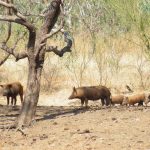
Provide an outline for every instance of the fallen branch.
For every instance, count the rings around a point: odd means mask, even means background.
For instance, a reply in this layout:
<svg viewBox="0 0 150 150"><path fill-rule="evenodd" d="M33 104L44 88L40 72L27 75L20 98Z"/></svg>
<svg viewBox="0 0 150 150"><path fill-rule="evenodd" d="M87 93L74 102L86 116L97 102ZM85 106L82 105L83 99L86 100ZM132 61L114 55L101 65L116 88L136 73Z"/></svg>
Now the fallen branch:
<svg viewBox="0 0 150 150"><path fill-rule="evenodd" d="M17 132L18 131L24 136L28 135L26 134L25 131L24 132L22 128L16 128L15 132L16 131Z"/></svg>

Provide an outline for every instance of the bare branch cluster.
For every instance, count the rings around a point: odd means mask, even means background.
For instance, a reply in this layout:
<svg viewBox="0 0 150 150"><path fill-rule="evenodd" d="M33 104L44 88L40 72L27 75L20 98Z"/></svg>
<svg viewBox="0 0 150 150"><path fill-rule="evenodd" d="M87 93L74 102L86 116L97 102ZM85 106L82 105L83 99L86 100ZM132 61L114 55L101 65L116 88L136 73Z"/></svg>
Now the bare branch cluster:
<svg viewBox="0 0 150 150"><path fill-rule="evenodd" d="M14 5L10 3L6 3L6 2L0 0L0 5L1 5L7 8L11 8L12 9L14 14L18 17L23 20L27 20L26 19L17 9Z"/></svg>
<svg viewBox="0 0 150 150"><path fill-rule="evenodd" d="M5 1L0 0L0 5L5 7L6 8L10 9L11 7L12 11L13 15L12 13L10 17L10 15L0 15L0 20L4 21L13 22L20 24L26 27L27 27L27 29L31 31L32 29L32 31L36 29L35 28L30 22L28 22L25 16L21 14L13 4L4 2Z"/></svg>
<svg viewBox="0 0 150 150"><path fill-rule="evenodd" d="M17 10L16 6L14 6L12 2L8 2L8 3L1 0L0 1L0 5L5 7L6 9L10 10L11 14L7 13L7 15L0 15L0 20L9 22L8 35L8 37L5 42L1 43L0 46L1 49L10 55L13 55L16 59L16 61L27 57L34 51L34 52L34 56L38 56L43 48L44 50L45 48L46 52L53 52L57 55L61 57L67 52L71 52L72 43L72 39L70 38L68 33L63 30L64 25L65 21L64 19L65 13L64 11L63 0L60 0L52 1L51 5L48 8L44 13L45 22L44 23L40 30L39 35L41 36L37 36L39 39L38 38L36 39L36 31L35 26L26 19L26 17ZM18 38L12 48L10 48L7 46L7 42L9 39L11 35L11 22L14 22L24 26L28 29L29 33L29 35L27 47L26 51L21 52L17 52L15 51L17 46L19 42L23 37ZM62 32L64 35L65 42L68 44L63 48L60 50L57 49L57 47L51 46L46 49L46 43L47 39L53 36L59 32ZM57 25L56 25L54 30L53 28L54 26L60 13L61 13L61 21L59 26ZM35 45L38 43L40 46ZM56 6L58 7L56 12ZM54 19L54 13L56 17ZM35 52L34 49L35 49L36 46L36 48ZM60 9L59 7L60 5Z"/></svg>
<svg viewBox="0 0 150 150"><path fill-rule="evenodd" d="M5 58L7 58L11 55L13 55L16 59L17 62L20 59L26 58L27 56L27 52L23 51L25 52L15 52L16 47L20 40L24 37L26 33L22 35L22 36L17 39L13 47L14 48L9 48L7 45L8 40L10 39L11 33L11 22L14 22L24 26L25 27L29 30L29 37L34 34L35 35L36 33L34 25L32 24L28 21L27 20L25 16L21 14L13 4L8 2L8 3L1 0L0 1L0 5L5 7L5 8L9 10L7 14L8 15L0 15L0 20L3 21L7 21L8 23L8 36L6 40L2 43L0 44L0 48L7 53L9 53L5 56L9 56ZM8 59L3 59L2 62L6 61ZM29 40L30 42L30 37ZM11 12L10 10L11 8Z"/></svg>
<svg viewBox="0 0 150 150"><path fill-rule="evenodd" d="M70 37L68 32L64 32L63 35L64 33L64 39L67 44L65 47L60 50L58 50L57 46L53 47L55 46L50 46L45 50L48 52L53 52L60 57L61 57L67 52L71 52L72 42L72 41L71 37Z"/></svg>
<svg viewBox="0 0 150 150"><path fill-rule="evenodd" d="M4 43L2 43L1 45L0 43L0 48L9 54L13 55L16 59L17 62L19 59L22 59L27 57L27 53L25 52L17 52L13 49L15 48L11 48L7 47L8 46Z"/></svg>

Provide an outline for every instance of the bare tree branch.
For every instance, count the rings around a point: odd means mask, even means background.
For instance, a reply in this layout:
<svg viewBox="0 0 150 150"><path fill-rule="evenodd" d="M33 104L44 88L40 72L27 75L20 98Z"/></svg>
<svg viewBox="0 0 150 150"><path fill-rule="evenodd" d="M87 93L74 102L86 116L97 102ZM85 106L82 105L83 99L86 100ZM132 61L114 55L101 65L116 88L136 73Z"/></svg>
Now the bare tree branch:
<svg viewBox="0 0 150 150"><path fill-rule="evenodd" d="M57 45L56 47L51 46L45 51L48 52L53 52L60 57L61 57L65 54L63 53L70 52L71 52L70 48L68 47L67 46L60 50L57 49Z"/></svg>
<svg viewBox="0 0 150 150"><path fill-rule="evenodd" d="M127 90L132 93L133 93L133 91L130 87L129 85L126 85Z"/></svg>
<svg viewBox="0 0 150 150"><path fill-rule="evenodd" d="M52 30L53 32L46 35L43 39L43 41L49 38L50 38L56 34L61 31L63 32L63 30L64 22L58 29L54 29Z"/></svg>
<svg viewBox="0 0 150 150"><path fill-rule="evenodd" d="M10 54L9 53L3 58L4 59L0 61L0 67L3 63L4 64L5 61L9 58Z"/></svg>
<svg viewBox="0 0 150 150"><path fill-rule="evenodd" d="M29 30L33 30L31 31L35 30L35 28L32 24L27 21L20 19L19 17L6 15L5 16L1 15L0 16L0 20L3 21L14 22L20 24L24 26Z"/></svg>
<svg viewBox="0 0 150 150"><path fill-rule="evenodd" d="M64 32L64 35L65 41L67 44L67 46L66 46L60 50L57 49L57 45L56 47L52 46L49 46L46 50L46 52L53 52L60 57L61 57L67 52L71 52L72 43L72 39L69 35L68 32Z"/></svg>
<svg viewBox="0 0 150 150"><path fill-rule="evenodd" d="M44 51L47 49L43 48L43 45L46 45L47 38L45 38L47 34L49 34L53 28L58 19L58 17L60 14L61 10L60 5L64 5L61 3L64 1L60 0L53 0L49 6L48 7L43 13L44 17L44 22L42 26L41 27L40 31L38 35L40 40L37 42L40 43L40 47L39 45L38 48L36 50L34 55L38 57L39 57L39 55L42 50Z"/></svg>
<svg viewBox="0 0 150 150"><path fill-rule="evenodd" d="M28 49L32 47L32 48L35 46L30 43L35 43L36 31L34 25L27 21L25 21L15 16L6 16L0 15L0 20L4 21L13 22L20 24L26 27L29 31L29 35L28 46L27 47Z"/></svg>
<svg viewBox="0 0 150 150"><path fill-rule="evenodd" d="M7 38L6 38L5 42L6 44L9 40L11 36L11 32L12 28L11 22L8 22L8 31L7 29L8 33ZM12 9L10 8L6 8L6 15L10 15L11 17L12 13ZM12 0L11 1L7 0L5 1L8 3L12 2Z"/></svg>
<svg viewBox="0 0 150 150"><path fill-rule="evenodd" d="M24 16L19 12L18 11L16 7L12 4L8 3L5 2L0 0L0 5L5 6L3 7L11 8L16 16L23 20L26 20L25 16Z"/></svg>
<svg viewBox="0 0 150 150"><path fill-rule="evenodd" d="M12 11L10 15L10 13L7 14L9 15L0 15L0 20L3 21L14 22L22 25L26 27L31 31L31 30L35 30L35 28L31 23L26 20L25 16L24 16L19 12L18 11L16 7L12 4L11 3L7 3L3 1L0 0L0 5L1 5L9 9L11 8ZM13 15L12 15L13 12L15 14Z"/></svg>
<svg viewBox="0 0 150 150"><path fill-rule="evenodd" d="M26 18L19 12L18 11L16 7L12 4L4 2L5 1L0 0L0 5L1 5L9 9L11 8L11 10L12 10L14 14L13 16L7 15L0 15L0 20L3 21L14 22L24 26L29 30L29 36L27 48L31 50L32 49L34 48L34 44L31 43L35 43L36 33L36 29L34 25L26 20ZM11 48L9 52L10 53L16 57L16 61L17 60L23 57L24 57L24 53L22 57L22 54L21 56L16 54L16 52L15 54ZM1 45L3 45L2 48L2 49L4 48L4 44Z"/></svg>
<svg viewBox="0 0 150 150"><path fill-rule="evenodd" d="M42 17L43 19L44 15L42 14L34 14L26 12L27 13L25 13L22 15L29 17L27 16L38 17Z"/></svg>
<svg viewBox="0 0 150 150"><path fill-rule="evenodd" d="M64 15L65 17L63 2L60 6L60 10L61 10L62 17L61 21L60 26L55 29L52 29L53 32L50 32L48 35L47 33L43 39L43 41L44 41L53 36L59 32L61 31L64 32L63 28L65 23Z"/></svg>
<svg viewBox="0 0 150 150"><path fill-rule="evenodd" d="M6 44L4 43L0 45L0 48L6 52L12 55L16 58L16 61L20 60L18 59L23 59L27 57L28 56L26 52L19 52L21 53L15 52L13 48L8 48Z"/></svg>
<svg viewBox="0 0 150 150"><path fill-rule="evenodd" d="M11 22L8 22L8 35L5 42L6 44L10 38L11 34L11 28L12 30Z"/></svg>
<svg viewBox="0 0 150 150"><path fill-rule="evenodd" d="M16 48L20 40L22 40L27 33L28 32L25 32L21 35L20 35L19 39L18 37L13 47L13 49L17 49Z"/></svg>
<svg viewBox="0 0 150 150"><path fill-rule="evenodd" d="M7 29L8 33L6 40L4 41L5 45L9 40L11 36L12 26L11 22L8 22L8 31ZM4 58L0 61L0 66L4 64L7 59L8 59L10 55L11 54L7 53ZM6 8L6 14L8 15L12 15L12 9L10 8ZM7 1L8 3L11 1Z"/></svg>

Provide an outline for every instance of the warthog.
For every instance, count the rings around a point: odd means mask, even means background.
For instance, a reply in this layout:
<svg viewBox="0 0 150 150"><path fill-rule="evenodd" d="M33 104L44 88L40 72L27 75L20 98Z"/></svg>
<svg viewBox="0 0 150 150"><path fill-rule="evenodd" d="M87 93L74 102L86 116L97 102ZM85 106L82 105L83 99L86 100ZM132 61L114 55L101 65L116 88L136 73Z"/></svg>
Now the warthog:
<svg viewBox="0 0 150 150"><path fill-rule="evenodd" d="M15 105L14 106L16 105L17 97L16 99L17 95L20 95L21 103L23 102L23 87L20 82L15 82L13 83L12 83L0 85L1 88L2 86L2 95L7 97L7 105L9 105L9 100L11 97L11 105Z"/></svg>
<svg viewBox="0 0 150 150"><path fill-rule="evenodd" d="M87 108L88 104L88 100L93 100L93 101L101 99L102 105L106 104L107 107L110 103L111 104L110 96L111 96L110 90L107 87L103 86L88 86L86 87L81 87L75 88L74 86L72 93L69 98L69 99L73 99L77 98L81 100L81 103L82 107L85 101L85 105Z"/></svg>
<svg viewBox="0 0 150 150"><path fill-rule="evenodd" d="M122 105L122 103L125 97L124 95L114 95L111 97L111 101L112 105L118 104Z"/></svg>
<svg viewBox="0 0 150 150"><path fill-rule="evenodd" d="M124 105L128 105L129 103L129 106L132 105L134 106L134 104L138 103L138 105L142 105L143 103L144 102L146 106L147 106L147 105L150 101L150 94L142 93L140 94L132 95L124 97L126 98L124 99L122 104Z"/></svg>

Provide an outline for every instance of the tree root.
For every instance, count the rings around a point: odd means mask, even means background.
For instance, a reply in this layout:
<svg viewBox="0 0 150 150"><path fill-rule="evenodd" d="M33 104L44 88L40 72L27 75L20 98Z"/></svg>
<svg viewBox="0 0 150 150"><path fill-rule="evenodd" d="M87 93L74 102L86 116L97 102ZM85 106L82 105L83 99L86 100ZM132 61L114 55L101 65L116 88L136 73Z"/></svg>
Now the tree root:
<svg viewBox="0 0 150 150"><path fill-rule="evenodd" d="M13 125L4 126L0 127L0 129L6 130L9 131L12 129L16 129L13 131L17 132L18 131L24 136L26 136L27 135L23 129L23 126L18 126L15 124L11 124Z"/></svg>
<svg viewBox="0 0 150 150"><path fill-rule="evenodd" d="M23 129L19 127L17 127L15 131L16 133L18 131L24 136L28 135L26 134L24 130L23 132Z"/></svg>
<svg viewBox="0 0 150 150"><path fill-rule="evenodd" d="M33 128L36 123L37 122L36 119L32 119L32 120L30 124L31 128L32 126Z"/></svg>

